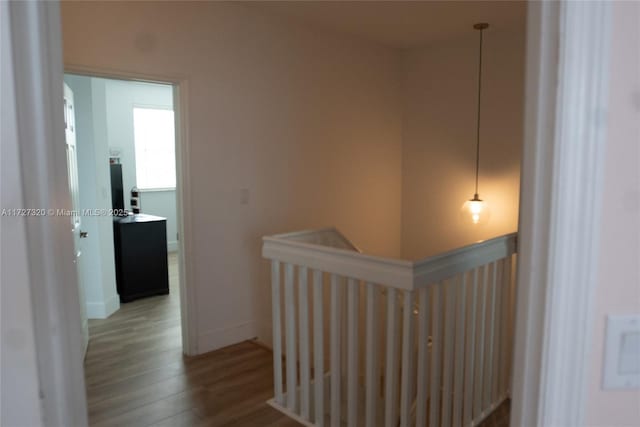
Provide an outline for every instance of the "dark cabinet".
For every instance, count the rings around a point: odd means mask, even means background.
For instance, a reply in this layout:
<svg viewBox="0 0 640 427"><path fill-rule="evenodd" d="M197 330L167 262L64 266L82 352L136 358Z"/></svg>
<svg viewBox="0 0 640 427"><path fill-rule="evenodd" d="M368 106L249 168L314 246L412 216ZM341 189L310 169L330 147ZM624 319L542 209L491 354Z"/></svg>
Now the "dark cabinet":
<svg viewBox="0 0 640 427"><path fill-rule="evenodd" d="M148 296L169 293L166 225L166 218L143 214L137 214L124 217L114 218L114 234L115 256L117 289L122 303Z"/></svg>

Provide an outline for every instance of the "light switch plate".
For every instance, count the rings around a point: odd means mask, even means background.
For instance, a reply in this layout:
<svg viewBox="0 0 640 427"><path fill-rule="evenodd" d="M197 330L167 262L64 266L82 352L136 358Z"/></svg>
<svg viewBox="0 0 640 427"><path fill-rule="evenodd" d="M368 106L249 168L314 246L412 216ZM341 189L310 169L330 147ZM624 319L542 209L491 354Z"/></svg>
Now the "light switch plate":
<svg viewBox="0 0 640 427"><path fill-rule="evenodd" d="M603 384L603 388L608 389L635 389L640 388L640 315L611 315L607 317L607 323L604 367Z"/></svg>

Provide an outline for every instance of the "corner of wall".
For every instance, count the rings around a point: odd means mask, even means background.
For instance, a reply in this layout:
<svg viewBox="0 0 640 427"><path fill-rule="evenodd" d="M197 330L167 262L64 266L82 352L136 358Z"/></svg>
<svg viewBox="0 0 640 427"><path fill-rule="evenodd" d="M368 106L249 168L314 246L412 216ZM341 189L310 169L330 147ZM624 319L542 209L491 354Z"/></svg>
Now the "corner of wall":
<svg viewBox="0 0 640 427"><path fill-rule="evenodd" d="M91 302L86 302L87 318L92 319L106 319L114 313L120 308L120 303L119 296L117 293L114 295L112 295L103 301Z"/></svg>
<svg viewBox="0 0 640 427"><path fill-rule="evenodd" d="M245 322L234 326L221 328L203 333L198 336L198 353L201 354L216 350L233 344L248 340L253 339L257 336L254 322Z"/></svg>

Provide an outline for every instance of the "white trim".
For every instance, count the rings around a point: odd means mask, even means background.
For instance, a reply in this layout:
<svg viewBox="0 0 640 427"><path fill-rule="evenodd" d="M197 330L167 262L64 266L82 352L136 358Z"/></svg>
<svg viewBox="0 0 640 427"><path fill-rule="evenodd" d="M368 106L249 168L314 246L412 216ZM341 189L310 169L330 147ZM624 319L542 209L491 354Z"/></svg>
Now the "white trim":
<svg viewBox="0 0 640 427"><path fill-rule="evenodd" d="M609 58L610 5L606 2L529 2L529 20L525 139L522 174L520 233L521 245L519 256L516 340L511 425L550 426L583 425L589 344L591 329L590 317L597 264L596 254L603 155L605 124L603 119L607 104L606 89Z"/></svg>
<svg viewBox="0 0 640 427"><path fill-rule="evenodd" d="M330 412L322 411L321 422L318 421L316 401L326 402L330 400L331 375L331 371L323 373L323 375L310 381L310 401L314 407L311 409L315 423L302 417L282 403L279 403L276 398L271 398L265 402L275 409L303 425L308 426L329 425ZM297 396L301 394L301 388L297 385L293 393ZM322 395L316 400L316 392L322 390ZM283 397L282 402L284 402L288 393L283 393ZM380 411L378 411L377 416L381 416ZM315 387L320 384L321 389ZM343 400L343 404L347 402ZM317 381L319 379L322 381ZM377 409L382 409L382 407Z"/></svg>
<svg viewBox="0 0 640 427"><path fill-rule="evenodd" d="M18 135L25 207L71 208L71 203L67 178L63 113L63 83L62 48L59 3L53 2L10 2L9 7L16 91L15 104L17 108ZM41 405L43 412L43 424L49 426L87 426L87 418L81 333L80 306L76 272L73 263L73 244L67 217L46 216L26 220L30 284L17 284L31 287L34 310L34 324L39 372Z"/></svg>
<svg viewBox="0 0 640 427"><path fill-rule="evenodd" d="M317 422L313 423L303 418L293 411L284 406L281 405L273 398L266 401L267 404L276 410L277 410L285 415L290 418L304 426L309 427L313 427L317 425Z"/></svg>
<svg viewBox="0 0 640 427"><path fill-rule="evenodd" d="M191 262L192 248L192 198L190 185L189 146L188 117L188 106L189 82L186 77L178 75L153 75L113 69L88 67L76 64L65 64L65 72L82 75L112 79L116 79L150 83L173 84L173 108L176 124L175 128L176 134L175 142L176 156L176 205L179 240L177 249L179 253L180 295L183 352L187 355L193 355L200 354L198 345L199 339L196 310L197 306L197 297L193 279L193 266ZM169 244L168 250L173 251Z"/></svg>
<svg viewBox="0 0 640 427"><path fill-rule="evenodd" d="M143 193L164 192L169 192L176 191L176 187L165 187L149 188L145 188L137 187L139 192Z"/></svg>
<svg viewBox="0 0 640 427"><path fill-rule="evenodd" d="M336 228L334 227L324 227L326 228L310 229L293 232L289 232L271 236L273 238L306 243L320 243L325 246L330 246L347 250L351 250L362 253L362 251Z"/></svg>
<svg viewBox="0 0 640 427"><path fill-rule="evenodd" d="M198 337L198 347L202 353L208 352L228 346L243 341L250 340L255 338L255 330L253 322L246 322L237 325L205 332Z"/></svg>
<svg viewBox="0 0 640 427"><path fill-rule="evenodd" d="M473 269L512 255L517 252L517 232L473 244L442 254L423 259L414 263L414 288L423 287L454 276L459 273L469 271Z"/></svg>
<svg viewBox="0 0 640 427"><path fill-rule="evenodd" d="M183 77L174 87L174 108L176 124L176 190L179 255L181 317L183 350L186 355L195 355L200 353L197 339L199 327L197 317L197 292L194 279L193 255L193 209L190 179L190 145L188 119L188 107L189 81Z"/></svg>
<svg viewBox="0 0 640 427"><path fill-rule="evenodd" d="M555 118L555 89L556 85L559 2L529 2L528 7L528 20L524 142L521 172L521 191L519 228L520 240L517 271L516 318L514 345L514 363L512 371L512 400L510 426L538 426L539 375L541 364L541 345L543 337L543 325L545 302L545 290L542 284L546 281L548 237L551 183L552 152L547 141L552 141Z"/></svg>
<svg viewBox="0 0 640 427"><path fill-rule="evenodd" d="M105 302L86 302L86 313L88 319L106 319L120 308L119 296L116 294L111 297L110 299Z"/></svg>
<svg viewBox="0 0 640 427"><path fill-rule="evenodd" d="M133 102L133 108L146 109L164 110L167 111L174 111L174 106L161 105L157 104ZM159 83L154 82L149 84L161 84L163 83ZM141 83L150 83L148 82L138 82Z"/></svg>
<svg viewBox="0 0 640 427"><path fill-rule="evenodd" d="M562 2L560 28L564 36L560 44L558 94L557 100L555 145L551 220L546 318L546 333L542 364L540 422L544 425L584 425L585 401L591 332L591 316L597 273L597 252L605 136L606 124L604 117L607 106L607 94L610 28L610 4L606 2Z"/></svg>
<svg viewBox="0 0 640 427"><path fill-rule="evenodd" d="M366 255L353 251L307 243L292 241L275 237L263 237L263 243L262 254L265 258L298 265L303 265L310 268L370 282L405 289L411 289L413 279L411 262Z"/></svg>
<svg viewBox="0 0 640 427"><path fill-rule="evenodd" d="M168 241L167 244L167 251L170 253L174 253L179 251L179 241L175 240L173 241Z"/></svg>
<svg viewBox="0 0 640 427"><path fill-rule="evenodd" d="M517 234L513 233L467 246L439 255L415 262L369 255L350 250L293 240L288 239L305 234L313 234L313 230L263 237L262 256L268 259L302 266L359 280L406 290L415 290L422 287L434 284L438 281L506 257L516 253ZM322 229L321 232L335 229Z"/></svg>
<svg viewBox="0 0 640 427"><path fill-rule="evenodd" d="M85 307L86 305L86 315L88 319L106 319L105 312L105 303L101 302L86 302Z"/></svg>
<svg viewBox="0 0 640 427"><path fill-rule="evenodd" d="M108 299L104 305L104 310L105 318L107 318L117 311L120 307L120 301L119 296L118 294L114 294L111 298Z"/></svg>
<svg viewBox="0 0 640 427"><path fill-rule="evenodd" d="M33 285L30 278L26 223L29 218L24 216L1 216L0 221L1 236L0 249L0 279L1 343L0 352L1 368L0 379L4 390L4 384L11 384L11 393L2 393L0 397L1 424L9 425L27 425L31 427L43 427L43 413L40 398L40 381L38 370L34 308L32 293ZM16 102L12 39L9 2L0 2L0 74L1 78L0 91L3 101L0 107L0 169L2 177L0 181L0 202L3 209L11 206L25 207L20 158L20 143L18 139L17 108ZM10 333L12 337L20 337L19 342L14 339L9 340Z"/></svg>

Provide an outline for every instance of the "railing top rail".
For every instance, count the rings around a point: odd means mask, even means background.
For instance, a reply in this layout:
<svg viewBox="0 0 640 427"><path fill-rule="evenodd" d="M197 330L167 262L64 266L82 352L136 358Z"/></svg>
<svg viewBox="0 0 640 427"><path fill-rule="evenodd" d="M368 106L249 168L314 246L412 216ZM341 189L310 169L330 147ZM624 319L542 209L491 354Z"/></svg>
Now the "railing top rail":
<svg viewBox="0 0 640 427"><path fill-rule="evenodd" d="M485 240L478 241L474 243L454 249L435 255L423 258L419 260L415 260L413 264L420 265L434 262L440 259L457 257L466 253L493 246L498 243L506 242L510 244L517 244L517 232L510 233L493 238ZM513 253L515 253L515 246L513 249Z"/></svg>
<svg viewBox="0 0 640 427"><path fill-rule="evenodd" d="M361 253L362 251L336 228L334 227L327 227L323 228L303 230L299 231L284 233L271 236L269 238L280 239L284 239L288 241L296 241L343 249L356 251Z"/></svg>
<svg viewBox="0 0 640 427"><path fill-rule="evenodd" d="M305 266L314 269L375 283L406 289L412 288L412 262L363 254L356 251L279 238L275 237L263 237L263 246L262 253L265 258Z"/></svg>
<svg viewBox="0 0 640 427"><path fill-rule="evenodd" d="M516 232L472 244L414 262L414 286L418 287L425 286L446 279L455 275L489 263L511 255L517 252L517 234Z"/></svg>
<svg viewBox="0 0 640 427"><path fill-rule="evenodd" d="M346 249L294 240L289 238L309 231L263 237L263 254L265 258L309 267L310 268L383 285L409 290L429 285L477 267L516 253L517 239L517 232L476 243L417 261L409 261L364 254L352 249ZM321 231L337 231L331 227Z"/></svg>

